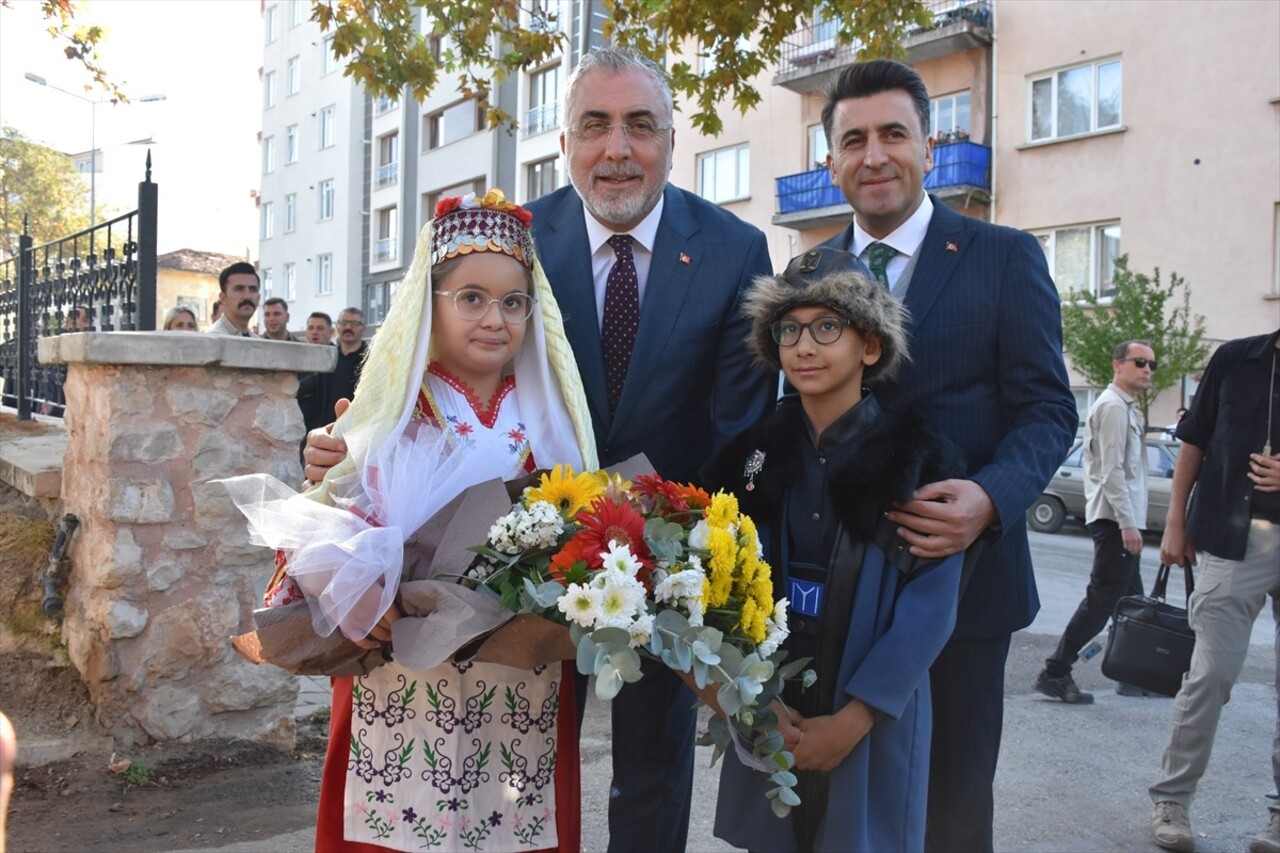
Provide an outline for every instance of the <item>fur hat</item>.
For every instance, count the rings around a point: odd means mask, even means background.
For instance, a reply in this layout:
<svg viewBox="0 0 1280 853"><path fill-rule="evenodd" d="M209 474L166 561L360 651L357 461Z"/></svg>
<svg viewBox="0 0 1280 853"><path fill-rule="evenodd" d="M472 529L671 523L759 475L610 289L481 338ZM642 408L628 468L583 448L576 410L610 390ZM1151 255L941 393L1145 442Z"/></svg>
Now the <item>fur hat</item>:
<svg viewBox="0 0 1280 853"><path fill-rule="evenodd" d="M908 355L905 329L908 313L899 300L869 274L863 264L851 253L820 246L793 259L781 275L758 277L744 296L744 311L753 323L747 343L759 360L780 369L779 347L772 338L770 325L789 309L804 306L821 306L830 308L845 319L862 335L874 335L880 342L883 351L879 360L865 369L864 382L869 384L893 378Z"/></svg>

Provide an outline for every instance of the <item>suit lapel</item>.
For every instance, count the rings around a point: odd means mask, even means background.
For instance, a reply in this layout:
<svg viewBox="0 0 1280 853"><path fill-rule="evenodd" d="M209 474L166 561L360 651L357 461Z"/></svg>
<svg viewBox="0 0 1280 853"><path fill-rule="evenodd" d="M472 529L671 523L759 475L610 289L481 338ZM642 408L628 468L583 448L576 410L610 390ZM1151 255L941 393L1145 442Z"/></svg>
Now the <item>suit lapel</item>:
<svg viewBox="0 0 1280 853"><path fill-rule="evenodd" d="M595 288L582 202L576 192L571 189L566 192L558 205L547 212L543 239L538 245L539 255L561 310L566 335L574 352L594 422L600 425L599 434L604 435L610 422L608 400L595 298Z"/></svg>
<svg viewBox="0 0 1280 853"><path fill-rule="evenodd" d="M664 194L664 205L655 239L636 338L621 398L615 416L615 424L623 424L632 413L638 414L659 357L665 349L672 329L680 316L700 263L699 253L689 246L689 239L698 231L698 225L680 193L669 185ZM609 432L611 436L617 427L611 425Z"/></svg>
<svg viewBox="0 0 1280 853"><path fill-rule="evenodd" d="M972 229L968 228L964 217L952 210L939 200L931 197L934 209L903 304L910 310L912 328L918 328L951 278L973 235Z"/></svg>

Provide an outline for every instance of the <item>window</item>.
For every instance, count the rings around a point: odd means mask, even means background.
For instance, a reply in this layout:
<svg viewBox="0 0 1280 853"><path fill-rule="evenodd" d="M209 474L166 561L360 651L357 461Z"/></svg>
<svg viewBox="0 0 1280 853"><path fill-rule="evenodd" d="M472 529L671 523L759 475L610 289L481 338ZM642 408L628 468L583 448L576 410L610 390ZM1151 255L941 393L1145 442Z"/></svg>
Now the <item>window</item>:
<svg viewBox="0 0 1280 853"><path fill-rule="evenodd" d="M263 174L269 174L273 172L275 168L275 145L273 136L267 136L262 141L262 162Z"/></svg>
<svg viewBox="0 0 1280 853"><path fill-rule="evenodd" d="M530 12L529 29L534 32L545 33L551 33L559 31L567 32L571 19L571 15L568 3L563 0L534 0Z"/></svg>
<svg viewBox="0 0 1280 853"><path fill-rule="evenodd" d="M1120 253L1121 227L1119 223L1067 227L1035 234L1040 242L1061 298L1067 300L1083 293L1092 293L1101 298L1108 298L1115 294L1112 284L1115 259Z"/></svg>
<svg viewBox="0 0 1280 853"><path fill-rule="evenodd" d="M930 104L930 134L939 142L948 142L968 138L971 129L970 110L970 91L965 91L931 99Z"/></svg>
<svg viewBox="0 0 1280 853"><path fill-rule="evenodd" d="M300 70L300 57L295 56L287 59L286 72L286 77L287 95L291 96L297 94L300 88L300 83L301 77Z"/></svg>
<svg viewBox="0 0 1280 853"><path fill-rule="evenodd" d="M456 141L481 129L484 125L484 103L471 100L464 100L440 111L429 115L424 120L426 126L424 135L428 150L438 148Z"/></svg>
<svg viewBox="0 0 1280 853"><path fill-rule="evenodd" d="M260 239L265 240L273 237L274 229L274 207L272 202L263 202L260 208Z"/></svg>
<svg viewBox="0 0 1280 853"><path fill-rule="evenodd" d="M398 101L393 99L386 95L380 95L375 102L375 115L381 115L390 112L398 107Z"/></svg>
<svg viewBox="0 0 1280 853"><path fill-rule="evenodd" d="M270 5L264 11L265 42L270 43L274 42L278 36L278 5Z"/></svg>
<svg viewBox="0 0 1280 853"><path fill-rule="evenodd" d="M296 265L293 263L285 263L283 267L284 298L290 302L296 299Z"/></svg>
<svg viewBox="0 0 1280 853"><path fill-rule="evenodd" d="M316 256L316 295L322 296L331 294L333 283L333 257L330 252Z"/></svg>
<svg viewBox="0 0 1280 853"><path fill-rule="evenodd" d="M284 206L284 233L290 233L296 231L297 223L297 195L293 193L285 195Z"/></svg>
<svg viewBox="0 0 1280 853"><path fill-rule="evenodd" d="M334 179L325 179L318 184L317 213L318 222L334 218L335 198Z"/></svg>
<svg viewBox="0 0 1280 853"><path fill-rule="evenodd" d="M289 16L288 25L291 29L301 24L305 18L306 0L290 0L289 5Z"/></svg>
<svg viewBox="0 0 1280 853"><path fill-rule="evenodd" d="M264 109L273 107L275 103L275 71L264 73L263 80L263 103Z"/></svg>
<svg viewBox="0 0 1280 853"><path fill-rule="evenodd" d="M334 71L337 67L337 61L333 51L333 36L327 36L322 41L320 46L321 56L321 75L324 76Z"/></svg>
<svg viewBox="0 0 1280 853"><path fill-rule="evenodd" d="M560 65L557 64L543 70L530 74L529 105L523 124L523 135L527 137L558 128L559 122Z"/></svg>
<svg viewBox="0 0 1280 853"><path fill-rule="evenodd" d="M367 326L372 327L380 325L385 318L386 310L398 282L375 282L364 284L364 318Z"/></svg>
<svg viewBox="0 0 1280 853"><path fill-rule="evenodd" d="M1063 70L1031 80L1029 85L1030 119L1029 135L1032 141L1064 138L1121 126L1121 61L1117 59L1104 62L1087 64Z"/></svg>
<svg viewBox="0 0 1280 853"><path fill-rule="evenodd" d="M319 116L319 131L318 136L320 149L330 148L335 144L336 132L336 105L330 105L321 110Z"/></svg>
<svg viewBox="0 0 1280 853"><path fill-rule="evenodd" d="M286 128L285 147L285 165L289 164L296 163L298 159L298 125L291 125Z"/></svg>
<svg viewBox="0 0 1280 853"><path fill-rule="evenodd" d="M382 136L378 138L377 168L375 178L375 187L379 188L396 184L398 180L398 132L393 132Z"/></svg>
<svg viewBox="0 0 1280 853"><path fill-rule="evenodd" d="M273 276L271 268L259 268L261 298L264 300L273 295Z"/></svg>
<svg viewBox="0 0 1280 853"><path fill-rule="evenodd" d="M721 203L749 198L749 145L743 144L698 156L699 195L710 201Z"/></svg>
<svg viewBox="0 0 1280 853"><path fill-rule="evenodd" d="M810 154L814 169L826 168L826 160L829 153L829 148L824 128L822 124L810 126Z"/></svg>
<svg viewBox="0 0 1280 853"><path fill-rule="evenodd" d="M375 241L373 251L373 263L383 263L394 261L397 256L397 241L396 237L397 219L397 208L393 206L376 211L375 224Z"/></svg>
<svg viewBox="0 0 1280 853"><path fill-rule="evenodd" d="M558 157L553 157L532 163L527 166L527 200L533 200L550 193L559 188L562 180Z"/></svg>

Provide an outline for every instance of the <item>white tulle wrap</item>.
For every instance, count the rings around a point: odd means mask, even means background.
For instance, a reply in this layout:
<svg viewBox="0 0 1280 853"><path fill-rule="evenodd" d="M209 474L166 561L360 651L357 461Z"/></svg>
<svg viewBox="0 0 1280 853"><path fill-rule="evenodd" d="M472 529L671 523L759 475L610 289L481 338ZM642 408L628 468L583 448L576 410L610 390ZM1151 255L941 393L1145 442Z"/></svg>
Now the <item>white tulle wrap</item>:
<svg viewBox="0 0 1280 853"><path fill-rule="evenodd" d="M365 466L333 483L333 506L311 500L269 475L248 475L221 481L239 510L246 516L251 543L290 552L289 571L311 602L313 628L320 637L339 629L352 641L365 637L392 604L400 579L405 541L452 497L477 481L510 476L510 455L504 452L501 435L479 434L463 449L450 447L448 437L439 430L411 425L398 441L385 444Z"/></svg>

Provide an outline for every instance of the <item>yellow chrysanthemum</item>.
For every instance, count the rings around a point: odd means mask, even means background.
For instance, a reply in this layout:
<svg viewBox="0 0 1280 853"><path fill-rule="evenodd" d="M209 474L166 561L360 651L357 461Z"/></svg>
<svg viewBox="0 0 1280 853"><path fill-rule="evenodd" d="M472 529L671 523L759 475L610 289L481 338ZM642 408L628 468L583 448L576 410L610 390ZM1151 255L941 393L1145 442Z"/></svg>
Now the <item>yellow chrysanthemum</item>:
<svg viewBox="0 0 1280 853"><path fill-rule="evenodd" d="M720 491L713 495L710 505L706 511L706 519L709 527L727 530L733 522L737 520L739 514L738 503L735 496Z"/></svg>
<svg viewBox="0 0 1280 853"><path fill-rule="evenodd" d="M727 600L732 588L737 549L734 539L726 530L713 528L709 533L707 547L710 554L711 584L707 595L708 605L712 607L721 607Z"/></svg>
<svg viewBox="0 0 1280 853"><path fill-rule="evenodd" d="M537 486L532 486L526 489L524 495L524 501L527 507L537 501L544 501L553 505L564 519L571 518L581 510L589 507L592 501L604 492L604 480L596 473L575 474L571 466L557 465L549 472L543 474Z"/></svg>
<svg viewBox="0 0 1280 853"><path fill-rule="evenodd" d="M734 595L740 598L744 595L752 583L756 575L758 563L754 548L749 548L740 544L737 557L737 569L734 580Z"/></svg>
<svg viewBox="0 0 1280 853"><path fill-rule="evenodd" d="M766 618L772 611L772 607L760 607L754 600L748 599L743 603L740 615L739 627L742 634L753 643L758 644L763 642L767 634Z"/></svg>

